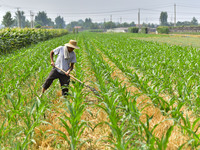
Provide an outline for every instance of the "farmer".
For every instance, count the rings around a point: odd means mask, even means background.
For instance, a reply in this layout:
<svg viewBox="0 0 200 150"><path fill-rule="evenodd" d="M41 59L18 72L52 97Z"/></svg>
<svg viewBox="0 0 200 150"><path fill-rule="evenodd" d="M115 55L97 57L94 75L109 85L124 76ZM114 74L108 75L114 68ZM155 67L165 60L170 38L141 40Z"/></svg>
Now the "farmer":
<svg viewBox="0 0 200 150"><path fill-rule="evenodd" d="M69 43L65 44L64 46L60 46L50 52L51 66L52 64L53 68L50 73L44 84L43 83L42 94L39 96L42 97L43 93L49 88L53 81L53 80L58 78L59 79L62 90L62 94L63 96L68 95L68 88L70 80L70 76L69 75L72 70L73 70L74 64L75 62L76 64L76 56L74 50L75 49L79 49L79 47L77 45L77 41L73 40L70 40ZM54 64L53 57L54 55L58 55L56 62ZM65 71L67 73L64 73L60 70L56 68L55 67L55 66Z"/></svg>

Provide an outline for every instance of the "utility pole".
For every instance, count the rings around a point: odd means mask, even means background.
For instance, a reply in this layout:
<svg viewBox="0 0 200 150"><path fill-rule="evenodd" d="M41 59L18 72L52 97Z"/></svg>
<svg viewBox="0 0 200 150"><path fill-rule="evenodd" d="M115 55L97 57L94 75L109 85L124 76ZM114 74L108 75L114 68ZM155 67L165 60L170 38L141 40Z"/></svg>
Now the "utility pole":
<svg viewBox="0 0 200 150"><path fill-rule="evenodd" d="M174 4L174 28L176 25L176 4Z"/></svg>
<svg viewBox="0 0 200 150"><path fill-rule="evenodd" d="M173 23L173 15L171 15L171 23Z"/></svg>
<svg viewBox="0 0 200 150"><path fill-rule="evenodd" d="M140 10L139 8L138 17L138 26L140 30Z"/></svg>
<svg viewBox="0 0 200 150"><path fill-rule="evenodd" d="M111 27L112 30L112 14L110 17Z"/></svg>
<svg viewBox="0 0 200 150"><path fill-rule="evenodd" d="M106 19L104 17L104 30L105 32L105 27Z"/></svg>
<svg viewBox="0 0 200 150"><path fill-rule="evenodd" d="M17 8L18 21L18 27L21 28L21 11L20 13L19 8Z"/></svg>
<svg viewBox="0 0 200 150"><path fill-rule="evenodd" d="M122 24L122 17L120 17L120 24Z"/></svg>
<svg viewBox="0 0 200 150"><path fill-rule="evenodd" d="M34 21L33 23L34 14L31 10L30 12L31 22L31 28L34 28Z"/></svg>

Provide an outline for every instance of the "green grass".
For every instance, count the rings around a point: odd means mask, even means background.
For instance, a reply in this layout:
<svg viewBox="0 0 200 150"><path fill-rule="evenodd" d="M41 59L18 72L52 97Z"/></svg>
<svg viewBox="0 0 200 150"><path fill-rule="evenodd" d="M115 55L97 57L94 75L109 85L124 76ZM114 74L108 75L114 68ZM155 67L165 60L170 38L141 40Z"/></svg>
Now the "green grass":
<svg viewBox="0 0 200 150"><path fill-rule="evenodd" d="M158 35L151 35L147 36L131 37L132 38L146 41L150 41L162 43L166 43L172 45L188 46L197 47L195 48L200 48L200 36L198 37L197 35L196 37L193 35L162 35L164 36Z"/></svg>

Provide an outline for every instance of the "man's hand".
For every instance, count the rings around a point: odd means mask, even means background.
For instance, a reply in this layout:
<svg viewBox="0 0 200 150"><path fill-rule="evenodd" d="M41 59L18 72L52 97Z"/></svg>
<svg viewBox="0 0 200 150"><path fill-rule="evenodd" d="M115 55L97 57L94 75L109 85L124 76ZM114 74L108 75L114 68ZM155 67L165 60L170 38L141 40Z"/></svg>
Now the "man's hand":
<svg viewBox="0 0 200 150"><path fill-rule="evenodd" d="M53 61L51 61L51 66L55 67L55 65Z"/></svg>
<svg viewBox="0 0 200 150"><path fill-rule="evenodd" d="M53 49L50 53L51 65L51 66L55 67L55 65L53 59L54 54Z"/></svg>
<svg viewBox="0 0 200 150"><path fill-rule="evenodd" d="M70 68L65 74L68 76L70 75Z"/></svg>

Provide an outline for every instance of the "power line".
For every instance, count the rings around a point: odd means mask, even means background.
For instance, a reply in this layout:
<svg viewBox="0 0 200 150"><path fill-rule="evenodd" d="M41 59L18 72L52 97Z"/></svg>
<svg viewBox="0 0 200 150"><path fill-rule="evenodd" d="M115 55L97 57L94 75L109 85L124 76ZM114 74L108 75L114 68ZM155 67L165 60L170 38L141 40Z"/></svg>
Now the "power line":
<svg viewBox="0 0 200 150"><path fill-rule="evenodd" d="M174 4L174 26L176 26L176 4Z"/></svg>
<svg viewBox="0 0 200 150"><path fill-rule="evenodd" d="M106 11L92 12L79 12L81 13L72 12L74 13L70 12L65 12L64 13L62 12L58 14L74 14L72 15L76 14L80 15L81 14L98 14L113 13L120 12L124 12L136 10L138 9L123 9L125 10L120 10ZM10 8L20 8L18 7L17 7L9 5L4 4L3 6L2 4L2 6ZM31 10L30 9L34 10L35 8L26 8L27 9ZM49 12L51 13L47 13L50 14L56 14L53 12ZM21 7L22 10L22 8L25 9L25 8L26 7ZM57 11L56 13L58 13Z"/></svg>
<svg viewBox="0 0 200 150"><path fill-rule="evenodd" d="M113 13L122 13L126 14L124 13L128 14L128 11L130 14L130 11L136 11L139 9L135 8L133 9L126 9L120 10L106 11L90 12L82 12L78 13L64 12L48 12L48 14L54 14L58 15L56 14L69 15L99 15ZM139 8L144 11L142 12L143 14L144 12L145 11L150 11L151 13L156 12L154 13L158 12L162 12L164 10L150 9L145 8ZM18 7L4 4L0 6L5 6L9 8L15 8L13 9L19 8L19 7ZM162 7L160 6L156 8L162 9L160 8L163 8L172 6L174 5L166 5ZM188 12L181 12L180 11L177 13L183 13L188 14ZM29 8L28 12L30 10L37 10L33 8L32 9ZM175 12L169 11L166 12L170 13L174 13ZM200 13L191 13L189 12L191 14L200 14ZM184 7L188 7L192 8L191 6L186 6ZM21 6L20 9L25 9L22 7ZM176 5L179 6L184 6L182 5Z"/></svg>
<svg viewBox="0 0 200 150"><path fill-rule="evenodd" d="M123 21L126 20L126 16L130 15L134 15L137 16L138 12L138 8L134 8L130 9L126 8L128 9L114 10L100 10L93 12L95 11L81 12L75 12L75 13L63 11L61 12L55 12L51 11L46 14L56 17L57 17L58 14L63 15L64 15L64 17L74 18L81 17L85 17L85 15L86 15L90 17L100 17L105 18L105 16L110 16L110 14L117 16L118 14L118 21L119 19L119 14L122 18L123 16ZM150 17L151 19L152 20L159 20L159 17L160 13L164 10L159 10L159 9L171 7L173 8L174 5L168 4L164 4L162 5L155 5L150 7L152 8L140 8L140 19L143 20L147 18L147 14L148 16L148 21ZM26 13L27 15L26 16L32 17L31 12L30 14L30 9L32 13L38 11L36 10L40 10L38 8L34 8L20 7L21 11L22 10L25 9L27 13ZM199 15L200 13L196 12L186 12L178 11L176 10L177 15L184 14L184 16L191 15ZM13 9L20 8L18 7L5 4L0 5L3 7L11 8L9 9ZM196 8L198 7L187 5L187 6L183 4L178 4L180 5L176 5L176 7L183 7ZM169 15L173 15L175 13L172 11L166 11ZM133 17L131 17L127 19L130 19L135 21L139 18ZM156 15L157 13L158 17L151 17L151 15ZM11 10L10 12L14 13L16 11ZM181 19L179 16L177 19ZM1 0L0 0L0 1L4 2ZM1 10L0 10L1 12L3 11ZM145 17L142 16L146 15L145 16ZM42 11L44 11L43 9ZM107 20L109 20L108 18Z"/></svg>
<svg viewBox="0 0 200 150"><path fill-rule="evenodd" d="M177 6L182 7L193 8L197 8L198 10L200 6L196 6L186 5L182 5L178 4Z"/></svg>

